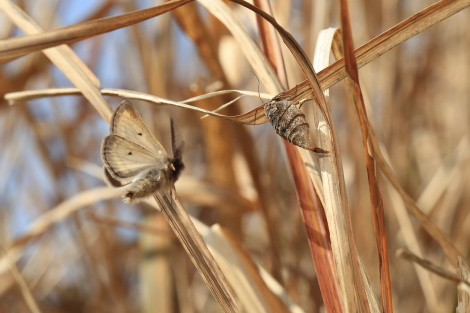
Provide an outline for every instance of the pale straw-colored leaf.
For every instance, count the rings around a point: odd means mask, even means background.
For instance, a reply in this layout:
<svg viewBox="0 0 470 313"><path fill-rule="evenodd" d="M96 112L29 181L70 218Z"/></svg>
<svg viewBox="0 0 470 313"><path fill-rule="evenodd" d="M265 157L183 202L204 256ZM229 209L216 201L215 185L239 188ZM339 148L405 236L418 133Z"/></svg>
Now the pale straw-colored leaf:
<svg viewBox="0 0 470 313"><path fill-rule="evenodd" d="M304 311L289 298L284 289L264 270L254 263L237 241L232 238L218 224L208 227L195 221L195 224L218 263L226 274L227 278L233 287L243 306L244 311L249 312L291 312L300 313Z"/></svg>
<svg viewBox="0 0 470 313"><path fill-rule="evenodd" d="M0 259L0 274L3 278L9 267L8 263L18 261L22 254L25 248L24 246L32 240L40 236L50 229L54 224L60 222L81 208L95 203L99 201L118 197L123 194L123 190L106 187L102 187L85 191L71 197L57 206L40 215L37 219L30 224L20 238L16 239L10 247L6 251L7 256Z"/></svg>
<svg viewBox="0 0 470 313"><path fill-rule="evenodd" d="M420 257L423 257L423 253L417 235L403 201L397 191L389 184L386 185L388 191L391 203L391 206L400 226L400 230L403 235L402 237L407 248L408 249ZM413 267L416 273L420 285L427 303L429 303L429 312L436 313L442 312L442 308L439 304L436 288L432 283L431 276L429 272L413 263Z"/></svg>
<svg viewBox="0 0 470 313"><path fill-rule="evenodd" d="M326 189L325 196L326 206L335 220L335 223L331 222L330 231L335 232L334 248L336 255L338 271L343 279L342 286L343 303L346 303L349 308L355 307L355 292L352 282L357 283L363 282L357 265L351 269L351 264L357 264L357 260L353 257L355 250L350 250L353 246L349 240L344 240L351 237L341 230L351 229L349 219L344 217L349 215L340 158L339 155L334 154L325 158L320 158L320 166L322 174L322 187ZM273 19L261 11L245 2L239 1L234 1L246 7L267 19L277 30L280 34L283 40L299 63L302 69L309 80L310 89L319 102L318 110L316 114L315 128L321 129L317 134L319 138L318 143L322 149L329 150L339 151L336 142L334 133L329 115L319 82L311 65L310 62L301 48L292 36L288 33ZM346 214L335 215L341 210L346 210ZM258 76L263 83L263 75L257 72ZM312 164L312 155L307 162L309 166ZM266 79L277 79L270 77L266 77ZM332 225L342 225L337 228ZM239 34L232 32L235 37ZM226 24L230 31L230 25ZM278 88L277 92L282 91ZM220 20L225 23L224 19ZM296 89L293 93L297 93Z"/></svg>
<svg viewBox="0 0 470 313"><path fill-rule="evenodd" d="M268 121L265 115L263 105L241 115L231 116L220 114L214 111L211 111L187 104L186 103L217 96L224 94L224 92L215 92L196 97L191 98L182 102L178 102L144 93L129 90L119 89L106 88L98 90L103 95L109 95L132 99L145 101L156 104L166 105L170 105L199 112L208 115L243 124L254 125L262 124ZM23 101L46 97L52 97L70 95L80 95L81 93L79 89L75 88L50 88L52 89L34 90L30 90L10 93L5 95L5 99L9 101L12 104L19 101ZM232 92L245 93L252 96L258 96L258 93L239 91L229 91ZM270 97L266 94L263 94L263 97Z"/></svg>
<svg viewBox="0 0 470 313"><path fill-rule="evenodd" d="M469 312L470 308L470 288L468 272L468 267L464 263L462 257L459 257L457 261L457 265L459 276L459 278L463 281L458 283L457 290L458 290L457 299L458 303L457 304L456 313L460 313Z"/></svg>
<svg viewBox="0 0 470 313"><path fill-rule="evenodd" d="M400 44L436 24L470 6L470 0L441 0L417 13L372 39L355 50L355 55L358 67L360 68L376 59L383 54ZM328 89L342 80L347 76L344 65L344 59L340 59L317 73L322 90ZM307 79L289 90L288 93L292 93L297 89L303 92L308 84Z"/></svg>
<svg viewBox="0 0 470 313"><path fill-rule="evenodd" d="M24 55L60 45L67 44L82 40L141 22L172 10L194 0L173 0L162 5L135 11L116 16L108 17L76 24L43 32L43 31L32 32L30 27L29 31L22 28L27 25L21 22L21 27L17 24L28 36L16 37L0 41L0 63L4 63ZM17 15L20 14L25 16L22 18L28 18L25 14L18 11L14 8L15 13L12 13L11 1L3 0L0 3L3 7L4 12Z"/></svg>
<svg viewBox="0 0 470 313"><path fill-rule="evenodd" d="M33 296L32 292L20 271L17 267L14 261L10 259L10 256L4 252L2 258L8 265L11 273L19 288L25 302L30 312L35 313L40 313L41 311L34 297Z"/></svg>
<svg viewBox="0 0 470 313"><path fill-rule="evenodd" d="M421 258L409 251L403 249L399 249L396 253L397 256L412 262L416 263L435 274L444 278L457 284L462 283L470 287L470 282L464 279L458 275L443 268L439 266L428 260Z"/></svg>
<svg viewBox="0 0 470 313"><path fill-rule="evenodd" d="M158 206L183 246L191 260L224 312L239 312L239 305L231 286L227 281L226 277L200 236L188 215L177 199L175 193L165 191L154 194L154 198Z"/></svg>
<svg viewBox="0 0 470 313"><path fill-rule="evenodd" d="M67 45L54 48L44 50L44 53L62 72L81 92L105 120L109 122L112 114L112 110L104 99L99 91L99 80L75 54ZM26 33L32 35L41 33L42 29L24 12L17 6L8 0L0 0L0 8L12 22ZM5 45L0 43L0 48Z"/></svg>
<svg viewBox="0 0 470 313"><path fill-rule="evenodd" d="M342 304L346 312L350 312L356 305L356 292L361 293L367 290L371 290L370 286L365 288L368 284L368 279L363 279L360 269L359 262L354 243L345 187L339 147L337 146L337 163L322 164L320 158L320 163L322 175L322 186L325 187L323 191L326 198L325 212L330 230L330 236L332 244L332 248L340 285L343 295ZM328 64L334 39L338 29L328 29L320 32L317 42L314 59L315 68L319 70L323 69ZM323 112L319 108L313 107L313 119L315 123L323 123L322 129L328 128L328 124L326 120L322 120L319 116ZM368 303L375 303L376 301L372 293L366 293L370 298ZM325 93L325 100L329 93ZM323 133L317 131L320 136Z"/></svg>
<svg viewBox="0 0 470 313"><path fill-rule="evenodd" d="M240 48L249 62L263 86L271 93L277 94L283 89L279 82L275 73L264 55L257 44L253 40L241 22L236 17L232 10L221 0L198 0L202 5L221 22L226 26L238 43Z"/></svg>

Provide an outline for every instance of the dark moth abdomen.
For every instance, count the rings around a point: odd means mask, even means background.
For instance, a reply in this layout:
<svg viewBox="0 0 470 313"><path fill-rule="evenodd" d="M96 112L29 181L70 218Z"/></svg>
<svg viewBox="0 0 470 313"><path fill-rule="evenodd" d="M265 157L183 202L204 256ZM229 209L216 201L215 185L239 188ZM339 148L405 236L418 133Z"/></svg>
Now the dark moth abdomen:
<svg viewBox="0 0 470 313"><path fill-rule="evenodd" d="M286 140L295 145L318 153L328 153L330 152L320 148L314 147L310 144L309 135L309 125L306 120L305 114L292 102L287 100L283 100L279 98L275 98L264 105L266 115L272 125L274 126L276 133Z"/></svg>
<svg viewBox="0 0 470 313"><path fill-rule="evenodd" d="M274 127L277 134L293 144L306 149L310 149L309 136L309 126L306 120L304 113L290 101L277 99L276 98L265 104L265 111L269 120Z"/></svg>

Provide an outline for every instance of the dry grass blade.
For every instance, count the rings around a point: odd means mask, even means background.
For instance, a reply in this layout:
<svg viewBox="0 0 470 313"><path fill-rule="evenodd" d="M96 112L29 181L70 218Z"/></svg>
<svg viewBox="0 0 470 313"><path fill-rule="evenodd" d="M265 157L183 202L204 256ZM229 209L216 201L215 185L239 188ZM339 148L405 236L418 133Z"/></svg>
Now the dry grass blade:
<svg viewBox="0 0 470 313"><path fill-rule="evenodd" d="M403 201L397 191L389 184L387 184L387 188L391 202L391 206L398 220L401 230L404 234L405 242L407 248L415 253L419 256L423 255L422 249L419 242L418 236L415 231L412 224L411 218L407 211ZM433 284L429 272L414 264L414 269L418 278L421 288L431 313L432 312L437 313L442 312L443 309L438 300L436 288Z"/></svg>
<svg viewBox="0 0 470 313"><path fill-rule="evenodd" d="M467 268L462 260L462 257L459 257L457 261L457 266L459 273L459 278L466 282L465 283L461 282L458 285L458 304L456 309L456 313L464 313L470 311L470 289L468 277L468 266Z"/></svg>
<svg viewBox="0 0 470 313"><path fill-rule="evenodd" d="M236 292L245 312L283 312L302 313L304 312L289 296L284 288L263 268L257 264L255 264L245 249L230 232L222 228L217 224L210 227L207 226L196 219L192 218L192 220L212 254L223 271L228 274L226 276Z"/></svg>
<svg viewBox="0 0 470 313"><path fill-rule="evenodd" d="M147 14L187 1L174 1L148 5L141 1L27 1L0 0L0 26L0 51L12 42L17 48L3 53L31 53L6 64L0 71L0 122L0 225L6 256L0 254L0 311L35 311L23 295L28 291L40 310L56 313L80 311L103 312L223 312L218 302L228 311L233 304L242 312L384 312L390 309L382 302L380 269L387 257L376 246L396 250L404 248L463 279L455 285L418 264L390 257L394 311L440 313L456 307L456 313L469 312L469 289L466 260L470 250L469 171L469 108L470 62L467 51L470 35L466 29L470 10L464 10L423 33L424 29L468 6L468 0L403 2L399 7L388 1L347 0L355 41L366 44L353 52L349 45L348 71L355 77L360 66L360 89L367 112L362 121L368 148L365 156L357 113L348 97L356 93L347 77L340 30L327 28L338 24L339 1L251 1L262 13L230 1L203 0L186 3L173 11L115 31L119 24L136 22ZM179 200L192 220L188 222L182 207L162 210L152 196L130 207L115 198L123 191L100 187L103 171L99 148L108 131L107 123L113 106L124 99L137 99L141 117L161 142L171 163L172 156L180 156L181 147L168 132L170 117L179 125L186 144L184 155L185 171L175 185ZM288 128L274 119L269 103L278 98L296 106L298 116L304 115L311 141L307 145L332 151L331 155L316 154L279 140L269 125L250 127L270 120L279 134ZM372 224L370 194L382 193L372 203L383 201L384 217L381 222L378 210ZM172 192L160 197L163 204L177 205ZM16 280L5 259L17 267L22 275ZM387 244L380 242L386 220ZM423 31L407 43L390 48ZM168 224L172 223L183 245ZM61 43L78 40L69 47ZM338 81L345 83L327 90Z"/></svg>
<svg viewBox="0 0 470 313"><path fill-rule="evenodd" d="M5 251L3 257L7 263L13 276L19 287L22 295L24 299L29 310L33 313L40 313L41 311L38 306L36 302L28 285L13 261L10 259L8 254Z"/></svg>
<svg viewBox="0 0 470 313"><path fill-rule="evenodd" d="M416 201L416 203L423 213L428 214L446 192L452 185L455 185L461 175L465 175L465 166L470 160L470 141L468 136L464 136L460 141L454 153L448 156L437 169L429 183L421 193L419 197Z"/></svg>
<svg viewBox="0 0 470 313"><path fill-rule="evenodd" d="M330 126L331 124L330 119L319 81L311 63L303 50L291 34L284 29L274 18L256 7L242 0L230 0L241 5L251 10L269 22L278 32L286 45L296 59L303 72L306 76L311 88L311 91L317 100L323 112L324 117ZM330 147L326 147L327 151Z"/></svg>
<svg viewBox="0 0 470 313"><path fill-rule="evenodd" d="M340 292L337 282L338 280L331 247L331 242L329 238L329 232L322 203L310 179L307 175L304 164L297 149L289 149L286 144L287 155L293 172L294 180L299 198L302 215L306 228L310 249L317 273L318 280L325 305L329 312L342 312Z"/></svg>
<svg viewBox="0 0 470 313"><path fill-rule="evenodd" d="M469 312L470 308L470 288L467 284L459 283L458 286L458 290L459 294L458 303L456 309L456 313L464 313Z"/></svg>
<svg viewBox="0 0 470 313"><path fill-rule="evenodd" d="M9 0L0 0L0 8L9 19L19 28L24 32L32 36L36 36L43 31L38 24L17 6ZM84 76L88 77L95 86L99 86L99 80L75 54L69 47L64 46L59 48L50 50L44 53L53 61L58 59L55 64L60 68L60 63L64 66L68 65L63 61L68 61L72 64L68 66L76 66L81 73L82 71ZM11 39L0 40L0 51L10 48L7 42L19 37L15 37ZM31 42L26 42L27 46L31 47ZM12 60L7 60L1 63L5 63ZM34 50L35 52L40 50Z"/></svg>
<svg viewBox="0 0 470 313"><path fill-rule="evenodd" d="M154 197L157 203L168 222L170 226L178 237L184 248L219 304L222 308L224 312L238 312L238 305L234 294L231 288L219 267L200 236L183 207L172 193L171 195L167 192L156 193Z"/></svg>
<svg viewBox="0 0 470 313"><path fill-rule="evenodd" d="M243 247L238 244L234 238L217 224L209 227L193 217L190 217L191 226L187 229L182 229L183 233L189 229L189 232L195 231L202 236L202 239L209 249L211 258L213 257L224 274L224 276L236 292L238 303L243 307L243 311L250 312L288 312L303 313L304 311L291 300L283 288L262 268L254 264ZM169 215L176 216L179 209L170 209ZM118 225L128 227L137 227L135 225L119 222ZM179 221L179 217L173 218L176 222L175 227L178 227ZM155 202L148 204L159 210L163 209L160 207L155 207ZM195 243L187 242L189 246L193 244L197 246L201 243ZM145 231L155 231L152 229L147 229L138 227ZM104 222L115 223L115 221L111 221L107 218ZM180 189L184 189L184 187L179 182ZM182 234L188 238L192 236ZM175 203L170 204L175 206Z"/></svg>
<svg viewBox="0 0 470 313"><path fill-rule="evenodd" d="M329 61L330 53L334 39L338 38L339 31L334 29L320 31L315 49L314 65L319 71L328 65ZM334 211L326 211L326 212L330 227L338 227L346 221L346 225L349 220L347 209L343 212L337 213ZM347 298L343 297L343 310L350 310L355 305L354 302L356 290L362 294L371 288L369 287L366 289L361 286L353 290L348 290L351 296ZM354 255L355 253L354 243L352 239L351 227L350 226L345 226L346 232L344 233L338 233L336 240L342 238L351 245L345 247L346 250L352 247L351 252L355 260L359 261L358 257ZM348 275L355 275L357 277L364 272L360 270L359 264L355 263L356 267L353 267ZM339 274L338 273L338 282L345 284L344 277ZM346 264L341 264L342 261L335 260L336 263L339 263L336 268L349 266ZM324 90L325 99L328 100L329 91L328 90ZM375 300L373 294L368 293L371 297L370 302L374 304ZM316 119L315 113L320 110L314 107L313 115L314 113L313 119ZM364 279L364 287L368 286L368 279ZM362 284L360 277L356 282L359 286ZM343 169L338 168L341 174ZM314 175L311 181L315 182ZM331 222L338 224L332 226ZM339 253L334 251L336 255ZM343 290L346 287L342 286Z"/></svg>
<svg viewBox="0 0 470 313"><path fill-rule="evenodd" d="M56 223L62 221L81 208L96 203L97 201L117 197L122 195L122 191L112 188L104 187L86 191L76 195L65 201L56 207L43 214L33 222L29 226L27 231L13 242L6 251L4 256L0 260L0 277L2 277L2 281L8 281L5 276L7 273L11 262L13 263L17 262L24 252L25 248L25 245L36 239L47 231ZM2 288L4 289L7 287L3 285Z"/></svg>
<svg viewBox="0 0 470 313"><path fill-rule="evenodd" d="M364 290L353 238L350 216L342 170L341 158L339 154L339 149L333 127L319 81L310 62L302 49L292 36L279 25L273 18L256 8L245 2L236 0L235 2L240 4L259 14L274 26L300 66L308 81L311 91L318 102L314 107L315 125L319 125L320 130L316 134L319 140L318 144L322 149L334 152L329 156L320 158L320 167L322 174L322 185L324 189L326 213L330 230L333 252L340 285L343 308L348 312L354 312L356 308L356 290ZM314 162L310 159L310 163Z"/></svg>
<svg viewBox="0 0 470 313"><path fill-rule="evenodd" d="M282 90L282 86L277 78L276 74L263 54L260 50L258 45L254 41L245 29L240 21L236 19L229 7L222 1L218 0L199 0L198 2L200 3L230 30L234 37L239 43L239 45L247 59L257 74L261 82L270 93L277 93Z"/></svg>
<svg viewBox="0 0 470 313"><path fill-rule="evenodd" d="M292 312L287 308L287 304L282 301L270 290L261 276L258 268L245 250L229 232L223 229L218 225L214 225L208 230L204 232L203 238L223 271L226 275L227 279L233 287L241 303L243 303L243 310L249 313L262 312L283 313Z"/></svg>
<svg viewBox="0 0 470 313"><path fill-rule="evenodd" d="M202 100L217 96L224 95L232 93L237 93L241 95L242 96L252 96L263 99L269 99L273 98L273 96L269 94L250 91L244 90L233 90L227 89L229 90L221 90L207 93L187 99L181 102L193 102Z"/></svg>
<svg viewBox="0 0 470 313"><path fill-rule="evenodd" d="M268 22L264 20L258 15L256 15L257 23L259 30L263 48L267 58L270 62L273 67L276 71L278 77L284 86L287 86L287 76L279 41L274 29L270 27ZM271 15L273 15L271 6L270 1L266 0L255 0L254 5L258 7L263 11Z"/></svg>
<svg viewBox="0 0 470 313"><path fill-rule="evenodd" d="M343 39L344 55L346 66L346 70L350 78L351 88L348 90L353 93L354 102L359 119L362 136L363 150L366 162L367 174L369 186L369 191L376 242L378 252L381 289L381 295L383 312L389 313L393 313L389 264L383 203L382 197L378 182L378 177L376 169L376 163L373 157L374 152L368 150L375 148L370 141L369 135L371 126L369 122L359 81L359 75L354 52L354 47L348 5L346 0L341 0L341 19ZM360 291L358 291L359 297L365 303L365 296L363 297Z"/></svg>
<svg viewBox="0 0 470 313"><path fill-rule="evenodd" d="M225 208L229 211L241 213L255 212L260 209L258 203L249 200L242 196L238 191L228 187L190 178L182 177L178 182L178 195L191 203L202 206Z"/></svg>
<svg viewBox="0 0 470 313"><path fill-rule="evenodd" d="M8 93L3 97L12 105L16 102L44 98L57 97L71 95L81 95L79 88L48 88L50 89L28 90ZM235 99L238 99L242 96L249 96L258 97L262 99L270 99L274 97L270 94L254 92L245 90L221 90L219 91L211 92L183 100L181 103L190 103L233 93L237 93L241 95ZM131 99L146 100L150 98L153 99L155 103L161 103L172 104L172 101L147 94L130 90L107 88L103 88L99 91L104 95L109 95L128 98ZM202 108L200 112L207 112ZM157 99L163 99L160 101Z"/></svg>
<svg viewBox="0 0 470 313"><path fill-rule="evenodd" d="M74 196L65 201L56 207L51 209L30 224L27 231L20 237L15 240L10 246L8 253L13 255L17 255L17 253L12 253L10 249L16 249L21 247L30 241L42 235L52 226L56 223L61 221L72 214L79 209L97 202L98 201L117 197L121 196L123 191L107 187L103 187L95 189L89 190ZM0 260L0 274L5 272L6 268L5 260ZM17 260L15 257L15 263Z"/></svg>
<svg viewBox="0 0 470 313"><path fill-rule="evenodd" d="M412 28L417 19L419 21L414 32L417 29L421 31L449 16L456 13L469 5L468 1L455 1L453 4L448 1L441 1L417 14L401 23L359 48L355 52L356 60L359 67L365 61L359 58L364 57L365 53L358 51L374 51L374 46L377 46L377 50L389 45L378 45L379 42L391 40L403 41L411 37L407 37L411 32L407 29ZM426 215L421 212L412 198L407 194L394 175L392 170L384 158L380 149L373 129L368 125L370 143L372 144L373 157L385 175L400 194L404 200L408 209L415 215L426 230L439 244L446 254L449 260L456 260L461 254L455 247L449 238L437 227L432 223ZM340 61L344 62L343 58L319 73L320 76ZM368 58L369 63L373 58Z"/></svg>
<svg viewBox="0 0 470 313"><path fill-rule="evenodd" d="M442 0L419 12L369 41L355 50L355 55L358 68L362 67L403 42L420 33L432 26L470 6L470 0ZM318 72L318 77L322 90L328 89L343 79L347 76L344 59L340 59L335 62L326 68ZM288 93L293 93L296 89L302 92L306 90L306 86L310 83L306 80L297 86L289 90Z"/></svg>
<svg viewBox="0 0 470 313"><path fill-rule="evenodd" d="M457 284L461 283L466 285L470 287L470 282L455 274L435 264L428 260L426 260L417 256L411 252L403 249L399 249L396 254L397 256L407 260L418 264L423 267L439 276L440 276Z"/></svg>
<svg viewBox="0 0 470 313"><path fill-rule="evenodd" d="M294 178L295 183L300 202L301 212L307 233L307 237L317 273L318 280L327 311L336 312L340 312L341 310L338 281L331 249L331 245L328 228L325 217L322 203L317 192L322 192L320 176L313 173L316 188L313 188L311 179L307 175L305 166L298 149L289 144L285 143L285 147ZM330 44L327 49L327 56L329 56L329 50ZM307 153L303 149L301 152ZM323 200L323 193L321 193L322 198Z"/></svg>
<svg viewBox="0 0 470 313"><path fill-rule="evenodd" d="M124 27L129 26L170 11L194 0L174 0L159 6L128 13L117 16L99 19L64 27L34 35L13 38L0 41L0 63L5 63L27 54L64 44L68 44ZM4 6L7 4L8 0L2 0Z"/></svg>
<svg viewBox="0 0 470 313"><path fill-rule="evenodd" d="M451 239L438 228L419 208L416 203L400 184L394 174L392 169L385 159L380 149L373 129L369 128L371 141L374 147L374 156L382 172L390 182L395 189L400 195L404 201L408 210L416 217L422 226L439 245L451 262L456 260L463 255L455 246Z"/></svg>
<svg viewBox="0 0 470 313"><path fill-rule="evenodd" d="M217 110L211 111L187 104L185 102L199 101L211 97L223 94L226 92L217 92L190 98L182 102L177 102L152 95L140 92L130 90L107 88L103 88L98 91L103 95L109 95L121 97L129 99L142 100L157 104L163 104L170 105L203 113L212 116L243 124L252 125L257 125L269 122L264 112L264 104L246 113L240 115L230 116L217 113ZM47 97L54 97L70 95L80 95L82 94L80 90L76 88L52 88L54 89L32 90L9 93L5 95L5 99L12 104L15 102L23 101ZM255 95L251 92L246 92L249 95ZM246 93L244 91L235 91L238 92ZM263 98L268 95L263 94Z"/></svg>
<svg viewBox="0 0 470 313"><path fill-rule="evenodd" d="M54 48L43 52L64 74L83 94L97 110L105 120L109 120L111 113L111 109L98 90L99 82L97 78L75 54L69 47L65 46ZM31 34L36 34L41 32L42 30L28 15L10 1L6 0L0 0L0 9L21 29L26 33Z"/></svg>

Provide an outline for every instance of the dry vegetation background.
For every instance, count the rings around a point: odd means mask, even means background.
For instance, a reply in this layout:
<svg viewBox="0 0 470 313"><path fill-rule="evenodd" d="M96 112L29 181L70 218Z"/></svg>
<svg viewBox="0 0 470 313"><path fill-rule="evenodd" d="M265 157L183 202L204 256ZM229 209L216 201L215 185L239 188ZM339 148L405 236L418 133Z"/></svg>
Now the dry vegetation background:
<svg viewBox="0 0 470 313"><path fill-rule="evenodd" d="M45 97L9 103L4 94L21 91L74 86L44 53L33 53L2 65L0 72L0 221L2 256L0 263L0 312L220 312L219 307L161 213L148 204L124 205L114 189L104 187L100 146L109 129L106 122L82 95ZM270 125L243 125L212 117L200 120L201 114L187 109L132 100L162 144L169 148L169 116L175 118L186 142L184 158L187 168L175 188L185 210L204 225L220 225L246 265L249 257L279 282L278 293L289 297L292 304L283 306L249 270L245 273L261 291L255 297L270 303L261 309L245 308L249 312L323 312L325 299L320 289L285 147ZM396 47L359 70L365 104L381 148L401 185L421 210L458 249L465 265L469 255L470 223L469 137L470 115L470 12L467 8ZM257 96L242 98L220 113L237 115L261 105L257 91L275 94L260 82L228 29L198 1L140 23L69 45L100 82L101 87L136 91L178 101L218 90L233 89L253 91ZM436 241L405 208L405 203L383 175L378 175L383 202L393 305L396 312L455 312L459 302L456 284L395 256L397 249L404 248L455 274L459 274L457 260L450 260ZM376 297L381 302L378 257L360 129L350 94L343 81L330 88L329 106L341 153L352 227L357 250ZM24 0L16 2L44 31L157 5L155 1L85 1ZM273 16L298 42L312 61L319 32L329 27L341 27L339 1L272 1ZM428 6L432 1L350 1L349 11L355 48ZM226 3L230 13L242 21L254 41L262 46L254 13L236 4ZM290 89L306 78L288 50L281 44ZM0 39L24 35L6 15L0 14ZM229 94L193 103L210 111L238 96ZM118 96L104 96L113 108L124 99ZM0 12L9 10L9 1L1 0ZM308 113L314 104L310 101L303 106Z"/></svg>

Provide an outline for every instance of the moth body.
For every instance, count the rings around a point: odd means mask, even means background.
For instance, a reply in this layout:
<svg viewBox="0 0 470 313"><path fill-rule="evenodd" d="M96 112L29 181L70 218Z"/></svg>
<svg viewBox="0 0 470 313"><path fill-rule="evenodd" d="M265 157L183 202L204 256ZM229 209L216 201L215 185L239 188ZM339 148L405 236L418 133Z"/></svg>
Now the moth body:
<svg viewBox="0 0 470 313"><path fill-rule="evenodd" d="M305 149L309 149L311 145L309 141L309 126L306 121L305 114L290 101L275 98L266 104L265 107L266 115L273 126L277 134L288 141L296 145Z"/></svg>
<svg viewBox="0 0 470 313"><path fill-rule="evenodd" d="M309 139L309 124L307 123L305 115L292 101L284 100L278 97L276 97L264 105L267 118L273 126L277 134L289 142L299 147L319 153L328 153L330 152L320 148L312 146Z"/></svg>
<svg viewBox="0 0 470 313"><path fill-rule="evenodd" d="M160 190L167 190L172 188L174 183L177 179L174 179L175 175L174 168L170 162L166 169L150 169L140 174L130 183L123 188L128 192L124 196L124 202L129 203L134 202L135 199L145 198L151 195Z"/></svg>
<svg viewBox="0 0 470 313"><path fill-rule="evenodd" d="M171 124L173 158L169 157L164 149L144 124L140 116L133 106L127 101L123 101L113 114L110 134L104 139L102 147L102 156L105 166L105 175L112 186L125 188L126 193L123 197L125 202L129 203L149 196L157 192L171 189L184 168L182 157L184 141L177 142L173 120Z"/></svg>

